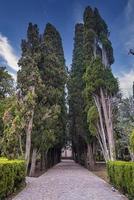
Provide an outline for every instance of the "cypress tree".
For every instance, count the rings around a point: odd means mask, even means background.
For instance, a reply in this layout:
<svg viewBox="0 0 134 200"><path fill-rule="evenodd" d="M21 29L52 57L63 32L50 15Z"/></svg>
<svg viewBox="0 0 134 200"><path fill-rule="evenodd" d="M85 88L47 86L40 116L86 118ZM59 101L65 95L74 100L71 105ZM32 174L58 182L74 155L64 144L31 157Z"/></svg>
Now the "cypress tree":
<svg viewBox="0 0 134 200"><path fill-rule="evenodd" d="M86 99L84 95L85 83L83 79L83 78L85 71L85 60L87 63L88 57L85 58L85 51L84 53L85 47L84 45L85 41L84 34L85 32L83 24L77 24L75 30L75 38L73 56L73 62L71 71L70 76L70 119L71 123L70 124L70 133L72 133L73 137L73 144L75 153L77 157L78 163L82 158L84 164L91 169L95 168L94 167L93 149L94 145L95 138L91 134L90 130L88 129L87 116L87 104ZM88 52L92 50L88 48L90 43L90 41L88 41L89 43L86 47ZM90 12L91 12L91 8L88 8ZM88 19L88 15L84 17Z"/></svg>
<svg viewBox="0 0 134 200"><path fill-rule="evenodd" d="M89 64L91 60L95 53L94 51L96 48L96 41L95 24L95 19L94 12L90 6L86 7L86 8L84 12L83 18L84 24L84 63L85 67Z"/></svg>
<svg viewBox="0 0 134 200"><path fill-rule="evenodd" d="M97 9L94 10L87 6L84 13L84 38L85 72L84 78L86 86L85 88L85 92L87 100L87 113L89 125L92 130L97 131L96 135L99 141L105 160L110 160L108 159L115 160L115 149L113 132L112 119L112 98L118 90L118 86L117 81L114 77L111 71L110 66L114 61L113 54L113 50L110 42L108 38L109 36L109 32L106 24L100 15ZM95 119L96 116L96 121Z"/></svg>
<svg viewBox="0 0 134 200"><path fill-rule="evenodd" d="M39 49L40 45L39 40L39 32L38 28L36 24L34 25L30 22L28 28L27 32L27 36L26 40L22 40L21 49L22 47L22 55L18 63L21 69L18 71L18 75L17 77L19 92L25 108L25 115L24 113L25 123L26 142L25 153L26 165L27 171L29 166L30 158L31 146L32 140L33 120L35 112L35 106L37 103L37 94L38 88L40 81L40 79L38 67L38 63L40 59Z"/></svg>
<svg viewBox="0 0 134 200"><path fill-rule="evenodd" d="M55 141L54 143L56 155L54 156L53 154L53 157L57 157L54 162L58 162L56 161L59 160L60 151L63 144L63 139L65 134L66 124L66 114L65 97L65 93L66 73L65 62L61 39L60 35L54 26L48 23L46 26L42 39L41 48L41 62L39 66L40 71L42 79L45 85L46 89L45 97L46 97L45 105L44 106L51 110L52 108L52 113L54 114L55 113L57 117L50 123L50 128L53 132L55 136Z"/></svg>
<svg viewBox="0 0 134 200"><path fill-rule="evenodd" d="M73 56L72 67L70 72L69 87L69 103L70 129L70 133L72 137L72 143L73 149L74 159L80 163L85 164L88 168L87 162L90 158L90 168L93 168L93 160L92 153L91 151L89 156L88 151L91 140L90 142L90 135L87 124L85 108L86 104L85 100L83 95L84 91L85 84L83 80L83 76L85 71L84 64L84 45L83 47L84 41L84 28L83 24L76 24L75 29L74 48L73 52Z"/></svg>

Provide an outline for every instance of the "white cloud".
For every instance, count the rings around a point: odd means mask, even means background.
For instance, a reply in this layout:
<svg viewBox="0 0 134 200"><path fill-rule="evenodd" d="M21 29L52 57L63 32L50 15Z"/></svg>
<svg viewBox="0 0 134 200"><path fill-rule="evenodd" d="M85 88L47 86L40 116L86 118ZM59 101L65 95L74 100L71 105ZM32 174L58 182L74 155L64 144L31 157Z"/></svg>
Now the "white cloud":
<svg viewBox="0 0 134 200"><path fill-rule="evenodd" d="M121 91L124 97L130 97L128 96L132 95L133 89L132 90L134 79L134 71L132 68L129 72L125 72L120 75L117 76L118 78Z"/></svg>
<svg viewBox="0 0 134 200"><path fill-rule="evenodd" d="M11 45L10 44L10 43L7 37L6 37L1 34L0 35L0 57L5 61L7 65L11 67L13 70L18 71L18 69L19 69L17 64L18 60L18 58L14 52L14 51Z"/></svg>

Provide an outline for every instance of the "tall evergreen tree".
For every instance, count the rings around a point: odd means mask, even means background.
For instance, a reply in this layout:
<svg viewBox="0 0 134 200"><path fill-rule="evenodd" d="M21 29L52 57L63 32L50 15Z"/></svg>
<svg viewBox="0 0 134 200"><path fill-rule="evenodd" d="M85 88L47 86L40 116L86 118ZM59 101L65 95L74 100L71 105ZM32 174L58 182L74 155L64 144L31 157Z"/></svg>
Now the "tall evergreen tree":
<svg viewBox="0 0 134 200"><path fill-rule="evenodd" d="M66 124L66 112L65 97L65 93L66 73L64 55L63 51L61 38L58 32L54 26L50 24L47 24L42 38L41 45L41 61L39 67L41 76L46 88L45 96L46 100L44 105L42 106L52 111L51 113L56 114L57 118L53 119L51 119L50 127L46 127L54 133L55 139L54 143L55 149L58 153L59 154L54 157L58 156L59 158L60 151L63 144L63 139L65 134Z"/></svg>
<svg viewBox="0 0 134 200"><path fill-rule="evenodd" d="M82 77L84 72L83 69L83 24L76 24L75 29L74 47L73 54L72 67L70 72L69 83L68 81L69 97L69 112L70 130L70 134L72 138L73 148L73 153L75 154L75 158L79 163L80 161L80 147L79 141L80 143L80 136L81 138L83 134L84 135L85 130L84 129L84 122L83 113L84 109L83 105L84 101L83 96L82 98L83 84Z"/></svg>
<svg viewBox="0 0 134 200"><path fill-rule="evenodd" d="M84 72L83 57L84 59L83 50L83 33L84 29L83 24L76 24L75 28L74 47L73 54L72 67L70 73L68 86L69 92L69 112L70 130L70 134L72 138L72 143L74 159L78 162L81 163L81 162L85 162L86 157L85 154L86 141L85 141L87 129L86 131L86 125L84 109L83 88L84 90L83 76Z"/></svg>
<svg viewBox="0 0 134 200"><path fill-rule="evenodd" d="M111 46L111 43L108 38L109 34L107 26L103 19L101 17L97 9L94 10L90 7L86 7L84 14L84 42L85 68L86 66L85 79L86 87L85 89L86 97L90 105L87 111L88 115L88 121L90 122L94 121L94 116L97 116L95 124L99 140L104 156L105 160L115 160L115 148L113 131L112 112L112 98L118 90L118 86L117 81L113 76L110 67L114 60L113 57L113 50ZM96 111L93 108L95 103ZM94 113L98 112L98 116ZM90 101L92 96L92 102ZM96 112L92 112L93 110Z"/></svg>
<svg viewBox="0 0 134 200"><path fill-rule="evenodd" d="M84 57L85 59L84 50L84 28L83 24L76 24L75 29L75 33L73 57L73 61L71 70L70 74L69 89L69 93L70 123L70 134L72 135L73 147L74 154L76 158L75 159L79 162L83 161L82 162L91 169L95 168L94 167L93 148L93 144L94 140L93 137L88 129L87 119L86 112L87 107L84 95L84 91L85 85L83 78L83 76L85 72L85 67L84 63L85 63Z"/></svg>
<svg viewBox="0 0 134 200"><path fill-rule="evenodd" d="M19 61L19 65L21 69L19 70L18 75L18 87L20 90L20 94L23 100L23 104L24 104L26 109L25 118L26 124L25 128L26 136L26 146L25 155L27 170L29 165L30 159L31 145L33 125L33 120L34 116L35 108L37 97L36 92L37 94L39 84L40 82L40 78L39 74L38 65L40 58L39 50L40 45L39 40L39 31L37 25L32 25L34 24L30 23L29 24L27 32L27 36L26 40L22 40L22 45L21 43L22 51L22 55Z"/></svg>
<svg viewBox="0 0 134 200"><path fill-rule="evenodd" d="M64 143L64 140L66 128L66 114L65 95L66 71L65 62L61 39L60 35L54 26L47 24L44 34L40 36L39 31L37 26L30 23L28 27L27 34L27 38L24 40L22 40L22 55L19 61L20 71L19 69L17 80L17 95L14 99L14 103L9 106L8 112L4 114L5 130L5 140L7 136L6 132L12 132L14 137L9 138L9 144L8 146L11 151L11 146L13 143L17 153L18 154L14 154L14 157L18 157L21 152L23 155L24 146L25 146L25 151L26 167L27 173L30 166L30 171L29 175L33 176L35 171L37 155L41 154L41 161L45 160L44 161L44 168L48 167L55 163L59 162L60 158L61 149ZM21 142L22 134L23 136L24 145L23 147Z"/></svg>

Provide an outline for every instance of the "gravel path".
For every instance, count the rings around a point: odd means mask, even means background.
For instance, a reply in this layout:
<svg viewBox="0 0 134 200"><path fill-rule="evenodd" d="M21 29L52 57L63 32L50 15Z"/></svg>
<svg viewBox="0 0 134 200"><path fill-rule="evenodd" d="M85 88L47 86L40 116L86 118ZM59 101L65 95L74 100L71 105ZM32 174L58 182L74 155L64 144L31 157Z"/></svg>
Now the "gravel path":
<svg viewBox="0 0 134 200"><path fill-rule="evenodd" d="M28 181L27 187L14 198L14 200L126 200L126 198L122 196L117 192L113 192L111 189L111 186L104 181L93 174L86 169L70 160L67 160L63 161L54 167L38 178L27 178L27 183Z"/></svg>

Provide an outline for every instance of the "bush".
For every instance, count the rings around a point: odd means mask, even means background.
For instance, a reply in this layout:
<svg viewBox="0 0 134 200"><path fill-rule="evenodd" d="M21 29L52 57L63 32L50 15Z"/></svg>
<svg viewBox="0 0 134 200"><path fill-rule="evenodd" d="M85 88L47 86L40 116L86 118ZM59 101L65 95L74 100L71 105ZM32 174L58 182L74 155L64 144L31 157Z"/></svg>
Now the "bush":
<svg viewBox="0 0 134 200"><path fill-rule="evenodd" d="M9 160L5 158L0 158L0 199L5 199L5 197L14 192L18 189L24 184L25 180L25 161L21 160Z"/></svg>
<svg viewBox="0 0 134 200"><path fill-rule="evenodd" d="M134 198L134 162L117 161L109 161L107 164L107 169L110 181L114 186L125 194L128 194L133 200Z"/></svg>

